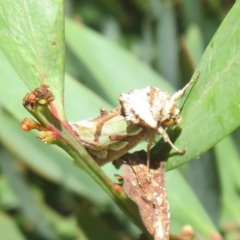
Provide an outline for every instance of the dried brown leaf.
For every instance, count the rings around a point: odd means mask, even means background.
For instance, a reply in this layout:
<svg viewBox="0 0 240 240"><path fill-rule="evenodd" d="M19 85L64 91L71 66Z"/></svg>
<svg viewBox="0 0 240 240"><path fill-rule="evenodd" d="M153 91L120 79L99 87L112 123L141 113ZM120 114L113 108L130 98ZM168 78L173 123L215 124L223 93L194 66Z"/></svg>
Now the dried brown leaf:
<svg viewBox="0 0 240 240"><path fill-rule="evenodd" d="M151 235L153 235L155 240L165 240L169 239L169 228L170 220L169 207L167 199L167 195L165 185L165 179L164 162L157 157L152 155L151 160L150 169L147 168L147 162L146 164L147 155L145 151L141 151L133 154L127 154L123 156L124 161L123 168L123 188L125 192L138 206L141 217L144 224L147 229Z"/></svg>

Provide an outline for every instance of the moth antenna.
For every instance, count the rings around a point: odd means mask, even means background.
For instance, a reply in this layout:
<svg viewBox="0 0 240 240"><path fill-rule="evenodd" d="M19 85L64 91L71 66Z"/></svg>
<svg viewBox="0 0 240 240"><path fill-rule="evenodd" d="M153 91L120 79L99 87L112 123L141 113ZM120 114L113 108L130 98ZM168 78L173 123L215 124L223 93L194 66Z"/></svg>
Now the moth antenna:
<svg viewBox="0 0 240 240"><path fill-rule="evenodd" d="M190 83L186 84L184 88L180 90L173 94L172 98L171 96L171 101L174 102L175 102L184 95L185 91L197 80L200 74L200 71L198 71L189 82Z"/></svg>

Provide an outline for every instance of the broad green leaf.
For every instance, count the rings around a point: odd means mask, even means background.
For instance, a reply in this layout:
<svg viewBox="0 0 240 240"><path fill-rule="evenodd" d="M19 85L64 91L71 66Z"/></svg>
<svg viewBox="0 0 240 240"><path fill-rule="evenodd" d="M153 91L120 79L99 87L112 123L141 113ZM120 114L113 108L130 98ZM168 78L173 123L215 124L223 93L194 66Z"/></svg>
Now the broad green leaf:
<svg viewBox="0 0 240 240"><path fill-rule="evenodd" d="M65 50L64 49L64 25L63 2L62 0L52 0L40 1L28 0L30 1L22 0L19 1L8 0L1 2L0 15L0 47L18 74L31 91L41 84L49 84L55 96L55 103L58 110L58 114L62 117L64 117L63 106L63 90Z"/></svg>
<svg viewBox="0 0 240 240"><path fill-rule="evenodd" d="M163 88L165 90L172 90L172 88L158 75L152 70L133 56L117 45L103 38L98 34L81 24L78 24L70 20L66 19L66 42L67 46L75 56L74 60L79 62L78 66L79 70L87 72L86 74L88 77L85 83L87 86L97 92L105 99L116 106L119 105L118 100L118 96L123 92L128 92L135 88L141 88L150 85Z"/></svg>
<svg viewBox="0 0 240 240"><path fill-rule="evenodd" d="M240 97L239 93L240 89L240 82L238 78L240 74L240 48L238 47L240 43L240 30L239 26L240 22L239 16L240 12L240 3L238 0L227 16L211 41L200 62L197 68L201 72L200 76L187 96L182 109L182 113L183 120L180 126L182 130L179 137L175 143L177 147L188 150L184 155L174 154L169 156L168 151L165 146L163 157L168 159L166 167L169 170L175 168L200 155L209 149L240 125ZM161 146L157 145L155 149L160 150ZM172 149L171 153L175 152Z"/></svg>

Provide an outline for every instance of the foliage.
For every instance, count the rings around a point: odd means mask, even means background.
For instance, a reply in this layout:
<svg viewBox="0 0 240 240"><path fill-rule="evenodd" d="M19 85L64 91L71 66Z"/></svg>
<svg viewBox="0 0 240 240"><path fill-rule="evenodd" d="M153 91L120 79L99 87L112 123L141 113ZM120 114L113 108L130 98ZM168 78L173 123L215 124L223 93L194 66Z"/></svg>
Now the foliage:
<svg viewBox="0 0 240 240"><path fill-rule="evenodd" d="M225 1L225 6L218 1L183 1L174 5L173 1L135 1L90 1L66 1L66 68L64 92L64 103L67 119L73 121L84 119L98 115L99 108L103 107L109 109L118 105L117 98L121 92L128 92L132 89L152 85L173 93L174 88L178 88L188 81L195 67L202 72L192 91L181 101L183 122L180 126L182 130L178 138L174 130L169 131L171 139L176 138L175 145L187 147L187 153L182 156L174 155L161 140L156 144L153 150L167 159L166 170L178 168L166 174L167 188L171 211L171 233L179 234L184 225L190 224L199 236L209 240L221 234L227 239L236 239L239 217L239 152L232 136L227 136L240 125L239 104L239 82L237 78L240 68L238 59L240 39L239 23L240 5L238 0L230 11L231 1ZM109 197L91 177L74 166L69 156L55 146L46 146L35 138L35 134L22 132L19 126L20 120L29 115L21 104L25 94L43 82L48 83L56 98L55 102L61 118L65 118L63 107L63 89L65 52L64 45L63 2L58 0L38 1L15 1L7 0L1 4L0 17L1 54L0 59L1 92L0 97L1 108L0 115L0 167L1 171L0 180L0 225L1 239L137 239L139 231L116 206ZM102 168L111 179L118 171L109 164ZM239 133L235 132L234 138L239 138ZM214 146L211 151L204 153Z"/></svg>

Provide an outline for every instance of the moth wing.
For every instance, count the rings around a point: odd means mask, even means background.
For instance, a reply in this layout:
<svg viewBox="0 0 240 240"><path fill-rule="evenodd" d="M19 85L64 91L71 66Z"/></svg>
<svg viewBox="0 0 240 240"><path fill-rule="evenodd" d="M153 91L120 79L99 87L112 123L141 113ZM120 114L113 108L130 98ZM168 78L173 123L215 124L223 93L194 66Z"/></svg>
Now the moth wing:
<svg viewBox="0 0 240 240"><path fill-rule="evenodd" d="M136 89L129 93L124 93L120 95L119 100L122 107L122 109L128 122L132 123L133 124L139 124L143 126L151 127L152 128L156 128L157 124L157 123L153 116L151 112L151 107L148 100L148 88L144 88L146 89Z"/></svg>

